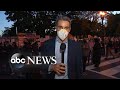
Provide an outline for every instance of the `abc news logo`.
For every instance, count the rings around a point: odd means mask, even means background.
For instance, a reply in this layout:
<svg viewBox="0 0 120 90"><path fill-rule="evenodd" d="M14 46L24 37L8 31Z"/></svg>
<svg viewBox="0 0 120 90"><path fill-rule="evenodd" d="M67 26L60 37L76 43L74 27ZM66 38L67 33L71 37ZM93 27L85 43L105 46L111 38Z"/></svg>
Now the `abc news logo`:
<svg viewBox="0 0 120 90"><path fill-rule="evenodd" d="M31 56L26 56L26 57L20 53L15 53L17 54L14 54L11 58L10 62L13 64L56 64L57 63L56 58L55 56L35 56L29 57Z"/></svg>

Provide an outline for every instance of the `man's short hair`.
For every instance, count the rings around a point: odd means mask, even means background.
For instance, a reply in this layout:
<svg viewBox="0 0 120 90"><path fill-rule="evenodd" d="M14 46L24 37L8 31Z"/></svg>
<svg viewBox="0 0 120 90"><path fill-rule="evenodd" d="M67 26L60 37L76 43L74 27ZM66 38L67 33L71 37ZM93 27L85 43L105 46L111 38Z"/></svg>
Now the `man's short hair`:
<svg viewBox="0 0 120 90"><path fill-rule="evenodd" d="M56 22L56 27L57 25L59 20L68 21L71 25L71 19L69 17L62 15L61 15L57 17Z"/></svg>

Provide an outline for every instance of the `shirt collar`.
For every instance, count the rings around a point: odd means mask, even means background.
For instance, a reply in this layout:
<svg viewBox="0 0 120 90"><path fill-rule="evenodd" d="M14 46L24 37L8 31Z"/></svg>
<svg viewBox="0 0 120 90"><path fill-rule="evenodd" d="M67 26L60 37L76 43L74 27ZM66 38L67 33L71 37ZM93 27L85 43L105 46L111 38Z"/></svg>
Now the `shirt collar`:
<svg viewBox="0 0 120 90"><path fill-rule="evenodd" d="M56 40L57 42L62 43L62 41L58 38L58 37L57 35ZM68 43L68 39L66 39L63 43Z"/></svg>

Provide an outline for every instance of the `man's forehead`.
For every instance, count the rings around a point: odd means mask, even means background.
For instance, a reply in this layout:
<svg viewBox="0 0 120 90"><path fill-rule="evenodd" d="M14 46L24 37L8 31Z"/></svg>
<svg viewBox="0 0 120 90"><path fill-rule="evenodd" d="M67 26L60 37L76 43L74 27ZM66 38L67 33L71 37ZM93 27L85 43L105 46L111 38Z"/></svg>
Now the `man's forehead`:
<svg viewBox="0 0 120 90"><path fill-rule="evenodd" d="M64 20L60 20L57 22L68 22L70 21Z"/></svg>
<svg viewBox="0 0 120 90"><path fill-rule="evenodd" d="M59 24L65 23L66 24L70 24L69 21L63 20L59 20L58 23Z"/></svg>

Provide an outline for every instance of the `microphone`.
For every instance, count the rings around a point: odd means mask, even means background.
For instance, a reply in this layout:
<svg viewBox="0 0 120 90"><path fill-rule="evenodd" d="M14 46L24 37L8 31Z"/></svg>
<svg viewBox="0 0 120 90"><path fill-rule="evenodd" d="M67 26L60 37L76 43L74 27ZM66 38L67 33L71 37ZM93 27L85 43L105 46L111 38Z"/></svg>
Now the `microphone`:
<svg viewBox="0 0 120 90"><path fill-rule="evenodd" d="M66 44L65 43L61 43L60 50L61 53L62 63L64 63L64 53L66 48Z"/></svg>

